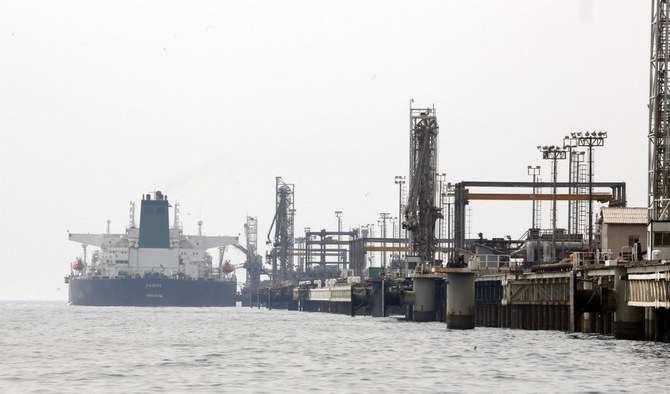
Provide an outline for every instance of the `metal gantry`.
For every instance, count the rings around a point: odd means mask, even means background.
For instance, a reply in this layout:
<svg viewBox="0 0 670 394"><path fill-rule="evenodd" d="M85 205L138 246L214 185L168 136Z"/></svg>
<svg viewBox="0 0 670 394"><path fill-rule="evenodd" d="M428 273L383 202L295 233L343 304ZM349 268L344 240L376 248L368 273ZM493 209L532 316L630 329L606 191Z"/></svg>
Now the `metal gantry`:
<svg viewBox="0 0 670 394"><path fill-rule="evenodd" d="M593 161L593 148L596 147L604 146L604 141L607 137L607 132L589 132L581 133L583 132L574 133L569 134L577 143L579 147L588 147L588 181L589 185L588 222L588 246L590 251L594 248L593 241Z"/></svg>
<svg viewBox="0 0 670 394"><path fill-rule="evenodd" d="M566 149L562 147L552 145L548 146L538 146L537 148L542 154L543 159L552 161L553 188L552 215L552 259L556 259L555 253L556 249L556 229L557 201L556 197L557 191L557 161L560 160L566 159L567 153Z"/></svg>
<svg viewBox="0 0 670 394"><path fill-rule="evenodd" d="M444 212L444 201L442 197L443 191L443 185L446 180L446 173L437 173L436 177L438 184L437 192L438 202L437 206L440 212ZM439 221L436 239L437 255L437 260L442 261L442 239L444 238L443 233L443 223L444 213Z"/></svg>
<svg viewBox="0 0 670 394"><path fill-rule="evenodd" d="M383 212L379 213L379 222L381 230L381 238L385 239L387 238L386 225L386 221L391 218L390 217L390 213L386 212ZM386 251L382 251L382 267L386 269Z"/></svg>
<svg viewBox="0 0 670 394"><path fill-rule="evenodd" d="M439 129L434 108L417 109L410 106L410 152L409 191L405 210L403 227L408 231L410 254L421 262L430 266L434 265L435 255L435 221L442 217L440 209L435 206L436 186L437 152Z"/></svg>
<svg viewBox="0 0 670 394"><path fill-rule="evenodd" d="M670 3L664 0L652 0L650 79L649 126L649 217L649 221L668 220L670 197L670 138L669 134L670 108L670 95L669 70L668 63L670 59L669 37L670 33Z"/></svg>
<svg viewBox="0 0 670 394"><path fill-rule="evenodd" d="M537 209L540 205L540 201L533 200L532 205L532 217L531 228L539 229L540 227L539 223L541 218L540 216L541 210ZM541 166L527 166L528 174L532 176L534 185L538 180L538 175L540 175L541 170ZM538 194L538 188L534 186L533 189L533 195Z"/></svg>
<svg viewBox="0 0 670 394"><path fill-rule="evenodd" d="M246 259L244 266L246 270L246 288L257 288L260 284L260 278L262 271L262 259L257 252L257 217L246 216L248 217L244 226L245 231L246 243L245 251Z"/></svg>
<svg viewBox="0 0 670 394"><path fill-rule="evenodd" d="M447 263L451 263L455 260L454 251L454 245L452 237L453 232L452 230L454 221L452 208L454 197L454 185L450 182L443 186L445 187L443 194L445 200L445 204L447 208L446 214L447 220L446 236L447 242L446 246L447 254Z"/></svg>
<svg viewBox="0 0 670 394"><path fill-rule="evenodd" d="M663 234L668 233L670 217L670 137L669 133L670 113L670 82L669 78L670 44L670 3L666 0L652 0L651 27L650 70L649 114L648 153L648 198L649 220L651 233L648 237L648 248L650 252L658 247L669 247L670 243L664 241Z"/></svg>
<svg viewBox="0 0 670 394"><path fill-rule="evenodd" d="M403 215L402 214L404 205L403 202L403 190L405 182L405 176L395 176L394 181L395 184L399 185L398 204L398 219L399 223L398 238L401 239L403 238L402 233L402 219Z"/></svg>
<svg viewBox="0 0 670 394"><path fill-rule="evenodd" d="M294 217L295 213L294 202L294 184L288 184L280 177L276 177L276 207L275 214L268 235L268 242L273 245L271 253L273 283L286 282L292 280L293 266L293 255L292 251L294 244ZM273 227L275 231L273 241L269 240Z"/></svg>
<svg viewBox="0 0 670 394"><path fill-rule="evenodd" d="M568 182L573 183L588 183L584 163L584 158L585 152L578 149L580 147L577 135L581 133L572 133L565 136L563 140L563 147L568 150L568 159L569 165L568 178ZM587 202L579 200L577 201L568 201L568 234L580 234L585 235L587 232L586 218ZM576 195L588 193L588 188L574 186L570 188L569 193Z"/></svg>
<svg viewBox="0 0 670 394"><path fill-rule="evenodd" d="M577 149L578 145L576 139L566 134L563 139L563 147L568 151L568 182L576 182L575 175L576 174L575 167L575 158L578 158L580 153ZM568 234L577 233L576 228L576 222L574 219L574 209L577 203L578 202L568 201L568 213L567 230ZM577 194L578 191L576 187L572 187L568 190L570 194Z"/></svg>

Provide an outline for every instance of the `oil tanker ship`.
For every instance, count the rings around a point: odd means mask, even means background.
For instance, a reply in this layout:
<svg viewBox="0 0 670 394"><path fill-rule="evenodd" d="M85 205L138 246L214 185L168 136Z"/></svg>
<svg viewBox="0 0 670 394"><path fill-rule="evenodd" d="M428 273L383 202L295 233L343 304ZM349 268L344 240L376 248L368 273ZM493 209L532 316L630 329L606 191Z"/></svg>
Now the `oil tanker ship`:
<svg viewBox="0 0 670 394"><path fill-rule="evenodd" d="M169 227L169 203L166 195L158 191L142 196L139 228L135 223L135 203L130 203L130 220L125 234L110 234L109 225L105 234L82 234L68 233L69 240L84 244L84 258L79 258L71 264L70 274L64 278L69 285L69 303L75 305L114 306L190 306L195 307L236 305L237 285L233 267L228 263L222 265L221 257L217 267L213 267L211 255L207 251L212 248L218 248L222 257L225 246L238 243L238 237L226 236L202 236L202 221L198 222L198 235L184 235L179 220L179 204L175 202L173 227ZM92 254L90 263L86 257L86 248L89 244L100 249Z"/></svg>

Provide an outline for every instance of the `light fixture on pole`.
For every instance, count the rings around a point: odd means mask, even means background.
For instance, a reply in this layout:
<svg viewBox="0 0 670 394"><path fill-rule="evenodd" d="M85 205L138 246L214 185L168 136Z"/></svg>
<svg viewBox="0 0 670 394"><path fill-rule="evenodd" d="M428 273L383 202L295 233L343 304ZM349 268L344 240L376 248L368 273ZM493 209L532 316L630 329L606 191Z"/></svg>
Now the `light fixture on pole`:
<svg viewBox="0 0 670 394"><path fill-rule="evenodd" d="M390 218L390 213L386 212L381 212L383 213L379 213L380 219L381 230L382 232L383 246L386 246L386 220ZM385 270L386 266L386 252L382 250L382 266Z"/></svg>
<svg viewBox="0 0 670 394"><path fill-rule="evenodd" d="M342 257L340 252L341 246L341 241L342 221L342 216L343 212L338 210L334 212L337 219L337 224L338 222L337 228L338 236L337 234L338 242L337 248L338 250L338 263L342 262Z"/></svg>
<svg viewBox="0 0 670 394"><path fill-rule="evenodd" d="M553 170L553 195L552 218L552 260L556 260L556 222L557 200L557 160L561 160L566 158L566 154L567 152L565 148L558 146L551 145L549 146L537 146L538 150L542 153L543 159L552 160Z"/></svg>
<svg viewBox="0 0 670 394"><path fill-rule="evenodd" d="M398 238L402 240L402 225L403 219L402 221L403 216L402 207L402 192L403 186L405 183L405 176L395 176L394 179L394 183L398 185L399 185L398 211L398 221L399 227Z"/></svg>
<svg viewBox="0 0 670 394"><path fill-rule="evenodd" d="M588 225L589 241L588 243L589 251L593 250L593 173L593 148L596 147L604 146L604 141L607 137L607 132L594 132L596 131L588 132L582 133L583 132L571 133L571 136L577 140L578 146L583 147L588 147L589 177L589 202L588 217L589 215Z"/></svg>

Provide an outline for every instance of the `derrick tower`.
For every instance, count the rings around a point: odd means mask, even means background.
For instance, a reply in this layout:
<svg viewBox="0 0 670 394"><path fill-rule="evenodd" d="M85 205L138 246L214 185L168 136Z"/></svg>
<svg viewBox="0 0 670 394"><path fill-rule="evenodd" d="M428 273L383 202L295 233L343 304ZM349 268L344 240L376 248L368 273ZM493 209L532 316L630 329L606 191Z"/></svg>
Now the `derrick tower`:
<svg viewBox="0 0 670 394"><path fill-rule="evenodd" d="M404 211L404 219L403 228L407 229L411 256L418 258L418 262L434 266L435 254L435 223L437 219L442 218L441 209L435 206L436 186L437 152L439 127L437 123L435 108L416 109L410 107L410 135L409 190L407 198L407 204Z"/></svg>
<svg viewBox="0 0 670 394"><path fill-rule="evenodd" d="M664 238L665 234L670 232L670 137L669 132L670 110L669 69L668 65L670 53L670 3L666 0L652 0L651 28L650 71L649 133L648 194L649 224L648 251L666 247L670 252L670 236ZM652 253L647 254L651 257Z"/></svg>
<svg viewBox="0 0 670 394"><path fill-rule="evenodd" d="M272 262L272 280L274 284L281 282L286 282L292 280L293 265L294 227L294 184L288 184L280 177L276 177L276 210L268 235L268 244L272 243L273 247L270 253L270 257ZM271 242L270 235L274 227L274 237Z"/></svg>

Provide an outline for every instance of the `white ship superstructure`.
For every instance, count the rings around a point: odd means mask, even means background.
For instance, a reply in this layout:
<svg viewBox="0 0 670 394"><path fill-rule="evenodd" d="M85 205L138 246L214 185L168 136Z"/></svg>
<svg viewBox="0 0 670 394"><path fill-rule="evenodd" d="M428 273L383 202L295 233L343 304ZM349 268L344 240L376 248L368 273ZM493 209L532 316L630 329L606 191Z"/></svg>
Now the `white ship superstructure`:
<svg viewBox="0 0 670 394"><path fill-rule="evenodd" d="M100 248L93 255L91 261L83 264L75 274L79 276L97 277L141 277L148 274L157 274L173 277L184 276L193 279L219 278L224 274L219 270L212 267L212 257L206 250L213 248L224 248L229 245L238 243L238 237L228 236L202 236L202 221L198 222L198 235L184 235L179 218L179 204L175 203L173 225L168 228L168 210L170 206L166 197L159 190L157 192L143 196L140 227L135 225L135 204L131 202L130 209L130 220L125 234L110 233L109 225L107 233L97 234L69 233L69 240Z"/></svg>

